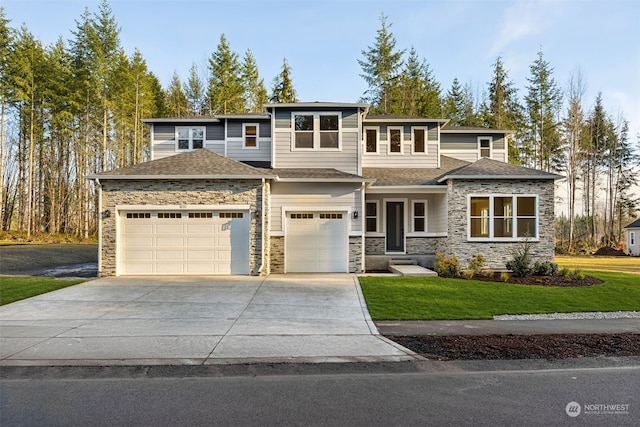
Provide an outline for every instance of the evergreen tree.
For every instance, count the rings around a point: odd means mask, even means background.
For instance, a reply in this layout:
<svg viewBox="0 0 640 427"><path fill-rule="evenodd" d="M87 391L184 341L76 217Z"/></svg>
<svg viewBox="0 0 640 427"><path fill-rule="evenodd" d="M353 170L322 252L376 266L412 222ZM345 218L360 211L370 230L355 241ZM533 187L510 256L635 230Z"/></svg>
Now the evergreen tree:
<svg viewBox="0 0 640 427"><path fill-rule="evenodd" d="M9 25L9 21L5 16L4 8L0 5L0 230L5 230L10 222L11 214L13 210L8 208L11 203L9 192L5 190L5 170L4 166L6 149L5 126L6 111L11 93L11 89L9 75L9 61L10 53L13 47L14 37L13 30Z"/></svg>
<svg viewBox="0 0 640 427"><path fill-rule="evenodd" d="M243 84L240 65L237 53L231 51L230 47L224 34L222 34L217 49L212 55L209 61L211 75L210 78L208 92L208 97L209 113L214 114L219 113L223 114L244 112L245 102L244 96L245 90Z"/></svg>
<svg viewBox="0 0 640 427"><path fill-rule="evenodd" d="M296 93L291 76L291 69L285 57L283 61L282 71L274 79L272 87L272 94L270 98L270 102L275 103L293 103L298 102Z"/></svg>
<svg viewBox="0 0 640 427"><path fill-rule="evenodd" d="M508 73L505 69L501 57L498 57L493 65L493 74L492 79L488 84L488 99L482 114L484 125L490 128L497 129L519 130L522 126L523 120L523 112L517 98L517 90L512 82L509 78ZM518 147L514 142L509 145L509 160L514 163L519 163ZM524 136L517 132L515 136L517 142Z"/></svg>
<svg viewBox="0 0 640 427"><path fill-rule="evenodd" d="M421 107L420 115L424 117L434 118L438 118L442 116L443 111L441 95L441 87L427 63L425 63L423 77L424 91L422 95L423 102Z"/></svg>
<svg viewBox="0 0 640 427"><path fill-rule="evenodd" d="M173 117L184 117L192 114L194 112L190 108L188 99L182 87L182 83L176 70L173 72L172 79L166 92L166 102L168 113Z"/></svg>
<svg viewBox="0 0 640 427"><path fill-rule="evenodd" d="M184 93L188 102L188 108L189 114L196 116L204 115L207 110L205 98L206 96L203 82L201 78L197 67L195 63L193 63L189 71L189 77L187 83L184 88Z"/></svg>
<svg viewBox="0 0 640 427"><path fill-rule="evenodd" d="M268 103L268 95L264 84L264 80L260 78L258 68L254 57L250 49L248 49L245 54L244 61L242 65L242 74L244 81L244 85L246 90L245 97L247 104L245 108L249 112L261 112L264 104Z"/></svg>
<svg viewBox="0 0 640 427"><path fill-rule="evenodd" d="M363 72L360 76L364 79L368 86L363 99L372 105L372 112L382 114L391 114L393 93L397 89L398 81L401 77L402 58L404 51L396 51L396 39L390 31L391 24L387 25L387 18L384 14L380 16L381 27L378 31L374 44L361 52L364 59L358 60Z"/></svg>
<svg viewBox="0 0 640 427"><path fill-rule="evenodd" d="M542 51L538 51L538 57L530 67L531 76L527 79L529 83L527 87L528 93L525 98L527 119L526 128L526 134L524 138L524 145L521 149L521 155L524 155L525 163L529 165L545 171L559 170L561 161L560 150L561 145L559 112L562 104L562 94L552 76L553 71L548 62L544 60Z"/></svg>

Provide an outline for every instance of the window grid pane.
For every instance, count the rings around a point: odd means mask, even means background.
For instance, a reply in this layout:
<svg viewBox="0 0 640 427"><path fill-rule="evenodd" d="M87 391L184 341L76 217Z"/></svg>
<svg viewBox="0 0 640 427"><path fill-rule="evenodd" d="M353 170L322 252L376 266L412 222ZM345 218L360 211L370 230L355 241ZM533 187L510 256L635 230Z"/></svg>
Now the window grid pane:
<svg viewBox="0 0 640 427"><path fill-rule="evenodd" d="M420 153L424 153L425 151L425 144L424 139L425 133L423 129L415 129L414 132L414 152Z"/></svg>
<svg viewBox="0 0 640 427"><path fill-rule="evenodd" d="M373 129L370 129L366 130L366 151L372 153L378 152L377 151L377 131Z"/></svg>
<svg viewBox="0 0 640 427"><path fill-rule="evenodd" d="M401 152L401 131L397 129L391 129L389 132L390 148L390 152L399 153Z"/></svg>

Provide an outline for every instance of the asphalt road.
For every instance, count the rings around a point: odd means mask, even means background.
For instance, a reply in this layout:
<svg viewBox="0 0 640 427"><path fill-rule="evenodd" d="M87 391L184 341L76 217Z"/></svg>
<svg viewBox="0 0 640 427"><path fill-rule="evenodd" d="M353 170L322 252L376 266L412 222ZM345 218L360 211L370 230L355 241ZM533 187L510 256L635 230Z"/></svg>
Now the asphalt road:
<svg viewBox="0 0 640 427"><path fill-rule="evenodd" d="M220 377L94 378L6 379L0 382L0 426L164 426L272 426L390 426L395 425L418 426L574 425L589 426L637 426L640 422L640 367L633 367L476 372L366 373L292 375L224 376ZM576 415L578 404L581 412L574 418L567 414L568 405Z"/></svg>
<svg viewBox="0 0 640 427"><path fill-rule="evenodd" d="M44 270L61 266L89 263L97 263L97 244L49 244L47 245L22 245L0 246L0 274L11 275L37 275L42 274Z"/></svg>

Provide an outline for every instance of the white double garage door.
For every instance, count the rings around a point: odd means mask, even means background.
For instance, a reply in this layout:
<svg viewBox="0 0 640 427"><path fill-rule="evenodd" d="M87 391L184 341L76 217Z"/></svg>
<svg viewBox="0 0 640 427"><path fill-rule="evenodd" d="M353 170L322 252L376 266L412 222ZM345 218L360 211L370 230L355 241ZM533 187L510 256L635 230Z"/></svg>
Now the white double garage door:
<svg viewBox="0 0 640 427"><path fill-rule="evenodd" d="M207 210L181 210L160 207L152 209L138 209L124 208L118 210L118 275L196 275L219 274L250 274L250 226L251 214L248 208L215 209ZM348 272L348 224L346 212L287 212L285 226L285 272Z"/></svg>

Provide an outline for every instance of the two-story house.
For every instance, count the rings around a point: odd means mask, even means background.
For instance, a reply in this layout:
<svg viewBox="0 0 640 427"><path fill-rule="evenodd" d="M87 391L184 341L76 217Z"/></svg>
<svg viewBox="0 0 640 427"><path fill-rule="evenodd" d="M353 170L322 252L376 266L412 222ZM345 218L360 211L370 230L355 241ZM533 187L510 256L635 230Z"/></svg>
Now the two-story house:
<svg viewBox="0 0 640 427"><path fill-rule="evenodd" d="M218 115L211 117L146 119L151 131L151 161L90 176L99 186L100 275L262 274L296 272L359 272L386 269L389 260L410 258L430 268L437 252L458 256L463 266L475 255L482 252L491 268L503 268L515 245L527 238L532 243L534 258L552 260L554 247L554 180L560 176L507 163L510 130L450 127L444 119L369 116L367 104L315 102L267 105L263 114Z"/></svg>

